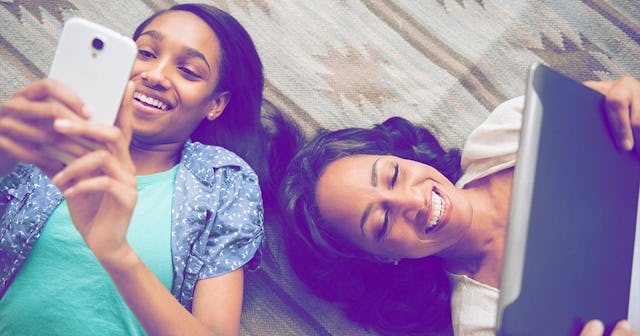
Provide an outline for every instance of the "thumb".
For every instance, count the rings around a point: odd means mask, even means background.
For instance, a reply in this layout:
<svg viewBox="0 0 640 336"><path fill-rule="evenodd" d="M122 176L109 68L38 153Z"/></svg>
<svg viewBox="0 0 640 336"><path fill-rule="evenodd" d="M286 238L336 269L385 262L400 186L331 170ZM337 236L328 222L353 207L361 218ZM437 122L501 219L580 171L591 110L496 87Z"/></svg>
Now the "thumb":
<svg viewBox="0 0 640 336"><path fill-rule="evenodd" d="M607 91L612 87L613 83L613 81L586 81L582 84L602 94L606 95Z"/></svg>
<svg viewBox="0 0 640 336"><path fill-rule="evenodd" d="M120 107L120 111L116 119L115 124L121 131L125 137L128 143L131 141L133 124L133 103L134 83L131 81L129 81L126 87L125 93L122 101Z"/></svg>

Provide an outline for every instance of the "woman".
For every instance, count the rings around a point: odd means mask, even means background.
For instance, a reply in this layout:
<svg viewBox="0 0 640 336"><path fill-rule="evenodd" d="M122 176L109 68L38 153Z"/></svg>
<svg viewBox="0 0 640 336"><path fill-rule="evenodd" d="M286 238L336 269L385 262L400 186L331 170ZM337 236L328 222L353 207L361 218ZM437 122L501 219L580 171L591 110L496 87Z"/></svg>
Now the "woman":
<svg viewBox="0 0 640 336"><path fill-rule="evenodd" d="M454 332L458 334L493 334L508 207L519 134L523 97L503 103L468 138L463 152L442 149L431 133L400 118L392 118L371 129L353 128L321 133L311 140L291 161L282 185L281 198L287 221L283 233L291 265L302 280L320 297L341 303L350 318L385 333L420 334ZM587 83L606 93L612 128L617 132L620 145L629 150L633 145L631 132L640 129L640 83L630 78L624 78L615 82Z"/></svg>
<svg viewBox="0 0 640 336"><path fill-rule="evenodd" d="M271 128L269 135L262 129L260 115L263 80L261 63L250 36L234 18L215 7L199 4L182 4L148 18L133 34L139 51L115 127L90 123L78 97L60 84L44 78L20 90L0 108L0 204L0 334L34 334L55 332L61 334L238 334L243 292L243 266L252 259L263 239L263 209L258 176L268 176L268 139L280 136ZM38 150L46 144L77 158L67 166ZM85 147L78 137L98 144L97 149Z"/></svg>

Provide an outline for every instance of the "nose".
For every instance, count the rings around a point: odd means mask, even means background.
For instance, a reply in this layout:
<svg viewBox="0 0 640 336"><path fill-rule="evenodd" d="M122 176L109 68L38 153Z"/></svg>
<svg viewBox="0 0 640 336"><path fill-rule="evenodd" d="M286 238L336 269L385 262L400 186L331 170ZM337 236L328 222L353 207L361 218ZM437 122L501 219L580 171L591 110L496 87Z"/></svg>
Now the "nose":
<svg viewBox="0 0 640 336"><path fill-rule="evenodd" d="M166 73L166 69L167 67L158 61L154 67L149 68L145 71L141 73L142 83L149 88L160 91L164 91L170 89L171 83Z"/></svg>
<svg viewBox="0 0 640 336"><path fill-rule="evenodd" d="M425 204L425 198L419 191L417 188L407 188L403 190L395 189L390 194L386 205L390 208L393 215L403 218L406 222L412 223L416 222L420 213L424 212Z"/></svg>

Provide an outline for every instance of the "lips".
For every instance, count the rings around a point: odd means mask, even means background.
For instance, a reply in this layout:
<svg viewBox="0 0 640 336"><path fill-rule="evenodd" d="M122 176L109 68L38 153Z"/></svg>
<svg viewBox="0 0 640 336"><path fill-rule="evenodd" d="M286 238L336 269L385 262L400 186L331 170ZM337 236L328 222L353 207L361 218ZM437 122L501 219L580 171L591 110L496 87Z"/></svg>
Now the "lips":
<svg viewBox="0 0 640 336"><path fill-rule="evenodd" d="M133 93L133 98L138 101L147 106L152 107L158 109L162 111L167 111L172 108L171 104L163 100L158 97L153 97L141 92L137 91Z"/></svg>

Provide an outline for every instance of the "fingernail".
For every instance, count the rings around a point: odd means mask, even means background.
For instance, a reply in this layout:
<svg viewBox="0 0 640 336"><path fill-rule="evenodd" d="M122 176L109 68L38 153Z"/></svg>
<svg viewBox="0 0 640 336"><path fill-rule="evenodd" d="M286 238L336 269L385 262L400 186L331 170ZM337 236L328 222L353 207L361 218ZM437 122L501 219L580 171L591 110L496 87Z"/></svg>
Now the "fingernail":
<svg viewBox="0 0 640 336"><path fill-rule="evenodd" d="M634 144L633 140L629 139L625 139L623 142L623 146L624 150L629 151L633 149Z"/></svg>
<svg viewBox="0 0 640 336"><path fill-rule="evenodd" d="M631 327L628 321L625 320L618 323L617 327L624 331L631 331Z"/></svg>
<svg viewBox="0 0 640 336"><path fill-rule="evenodd" d="M86 106L86 105L82 107L82 109L83 117L87 118L87 119L91 117L92 114L91 113L87 107Z"/></svg>
<svg viewBox="0 0 640 336"><path fill-rule="evenodd" d="M55 185L61 178L62 180L63 175L64 175L63 171L61 171L59 172L51 178L51 180Z"/></svg>
<svg viewBox="0 0 640 336"><path fill-rule="evenodd" d="M68 129L72 127L72 123L70 120L66 119L56 119L54 122L54 127L61 130Z"/></svg>
<svg viewBox="0 0 640 336"><path fill-rule="evenodd" d="M71 187L67 189L63 192L63 196L66 198L69 198L74 194L75 190L73 187Z"/></svg>
<svg viewBox="0 0 640 336"><path fill-rule="evenodd" d="M604 331L604 326L602 322L598 320L592 320L587 324L585 332L586 331L587 331L589 335L601 335Z"/></svg>

